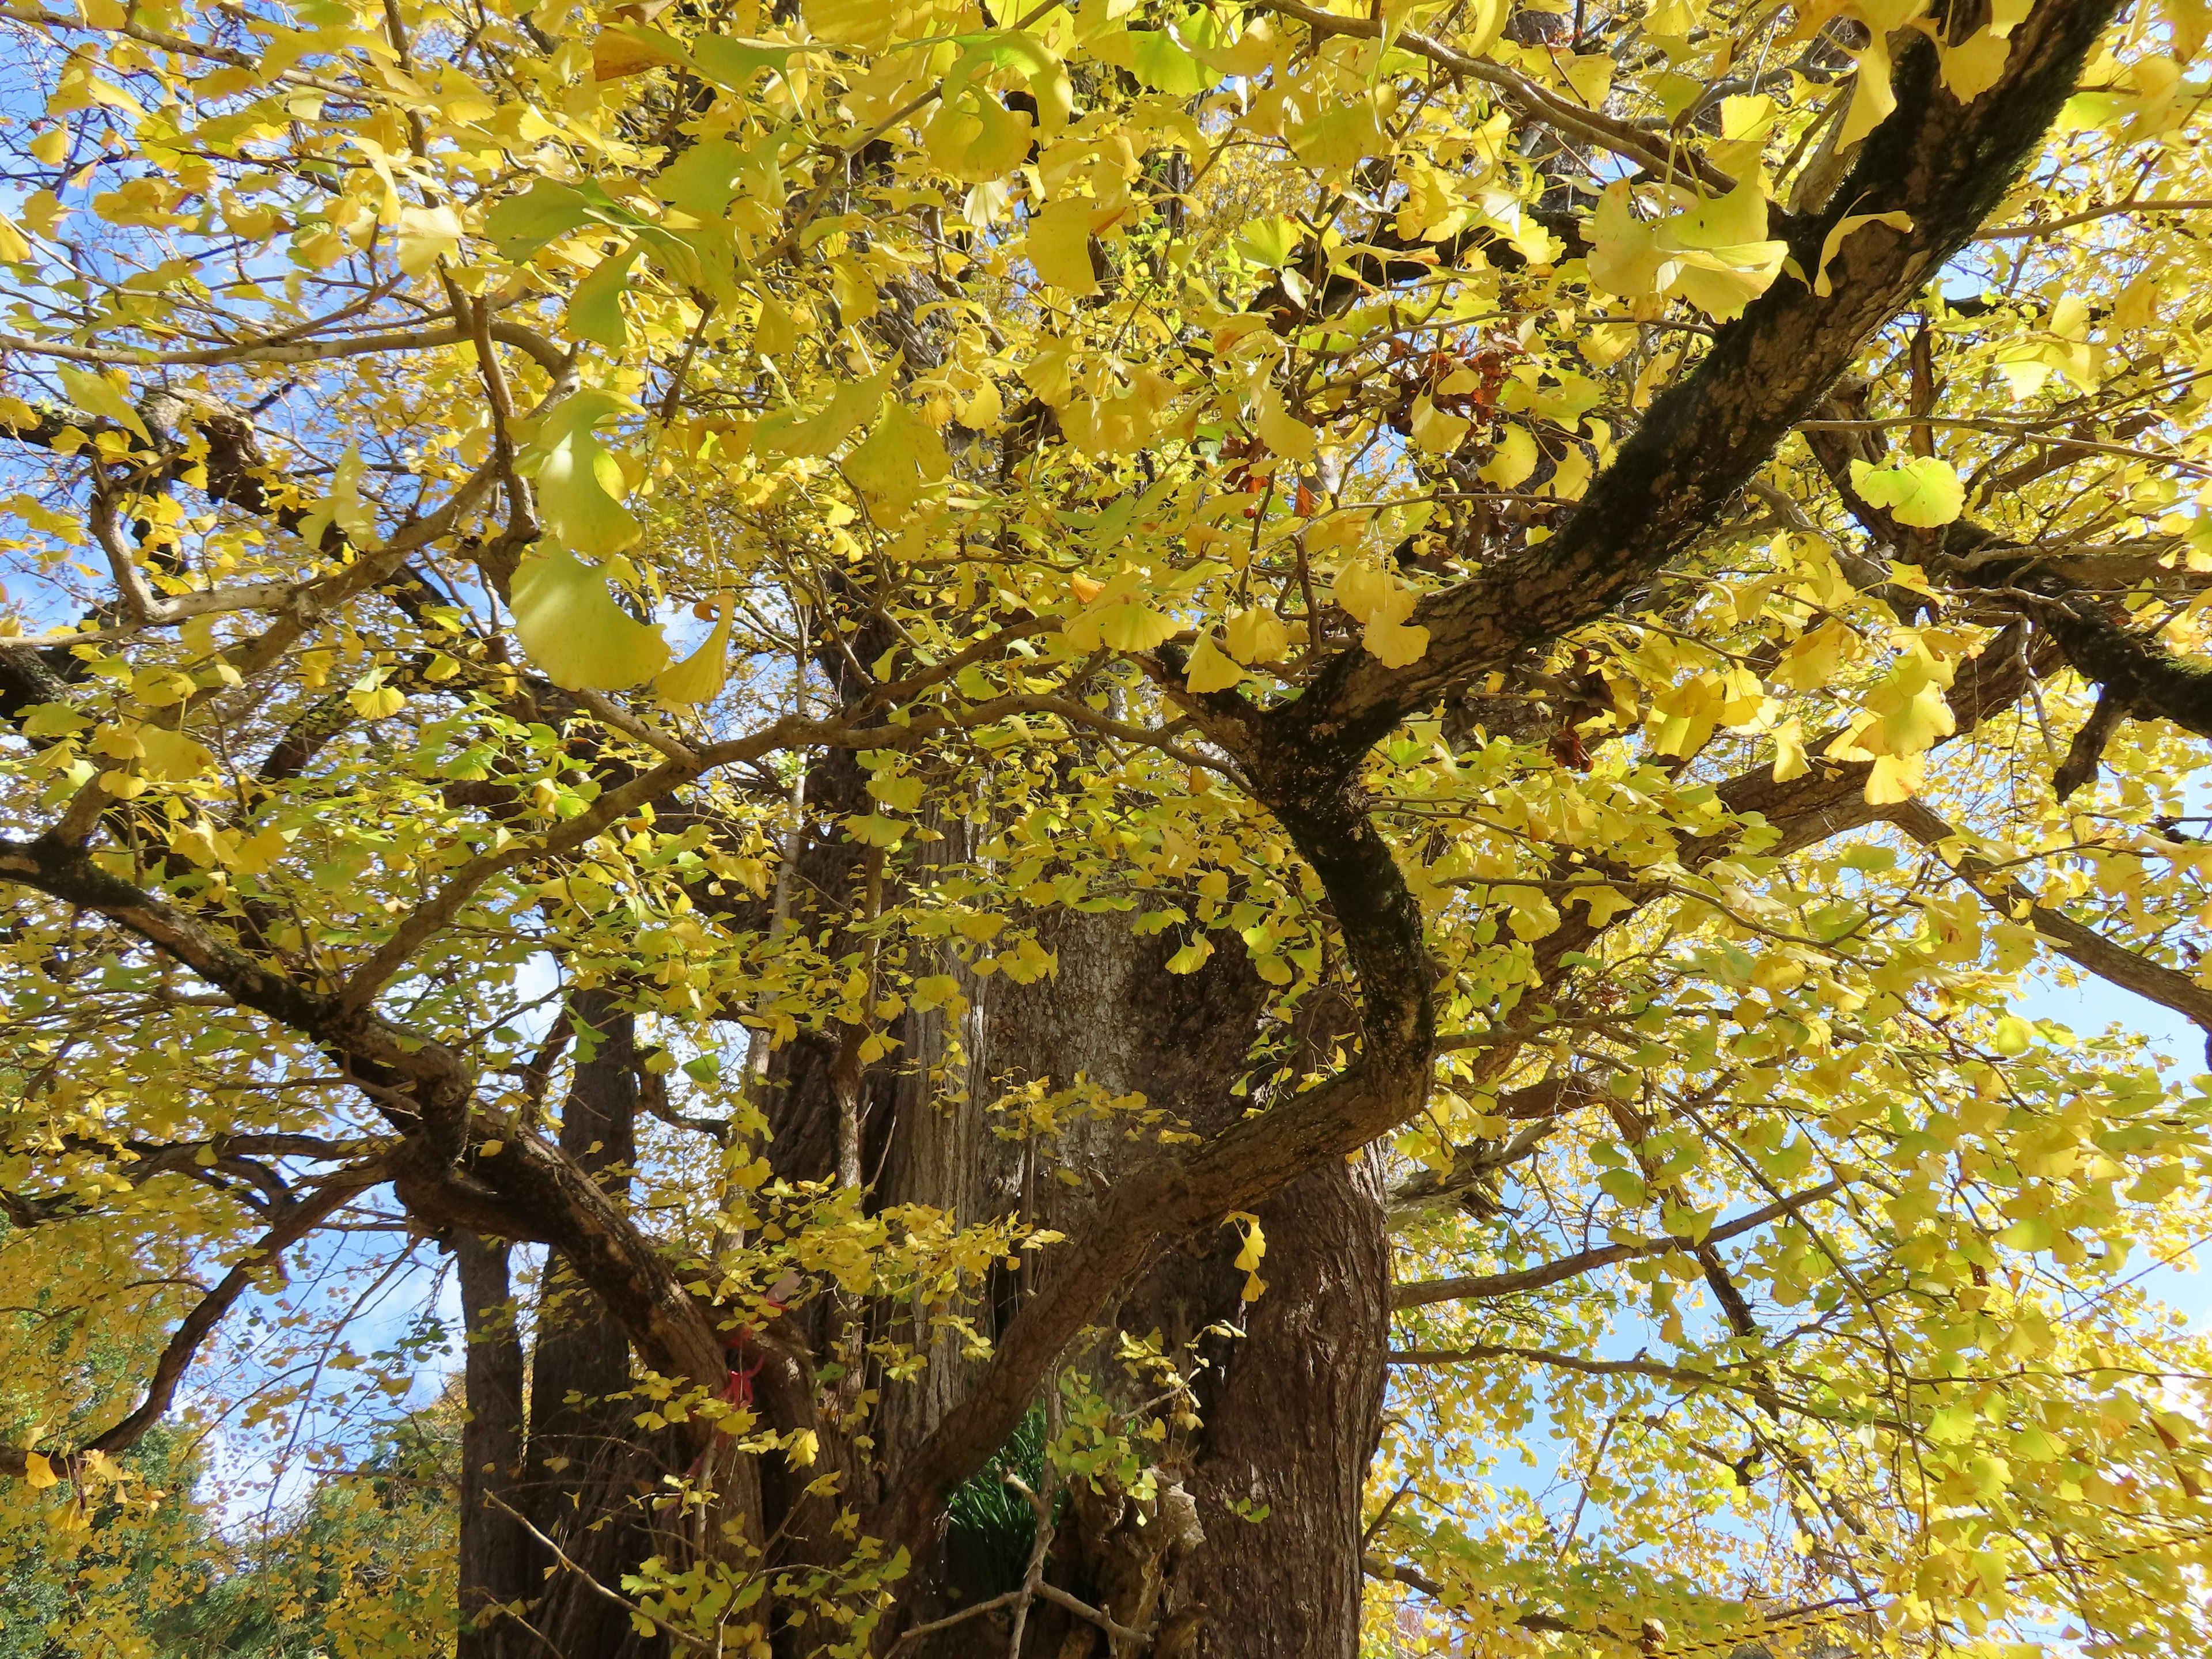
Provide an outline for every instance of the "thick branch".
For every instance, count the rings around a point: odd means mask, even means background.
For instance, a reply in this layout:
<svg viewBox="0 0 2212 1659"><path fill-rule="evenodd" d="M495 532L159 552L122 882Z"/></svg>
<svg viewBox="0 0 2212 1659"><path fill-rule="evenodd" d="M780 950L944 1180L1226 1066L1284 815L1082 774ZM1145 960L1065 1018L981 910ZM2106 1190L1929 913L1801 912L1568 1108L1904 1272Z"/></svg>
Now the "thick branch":
<svg viewBox="0 0 2212 1659"><path fill-rule="evenodd" d="M1718 334L1698 369L1661 399L1558 536L1420 604L1413 620L1431 630L1430 647L1420 661L1394 670L1357 647L1340 652L1301 697L1265 718L1347 769L1401 718L1473 672L1501 665L1532 642L1556 636L1601 614L1705 532L1788 433L1808 416L1869 337L1910 302L1996 207L2074 85L2086 54L2114 9L2112 0L2045 0L2014 34L2002 79L1964 106L1940 85L1934 47L1920 40L1902 55L1897 71L1898 109L1864 141L1852 173L1823 212L1793 228L1789 244L1801 269L1816 269L1826 236L1844 213L1905 212L1911 229L1865 223L1843 242L1826 268L1834 291L1827 297L1785 276Z"/></svg>

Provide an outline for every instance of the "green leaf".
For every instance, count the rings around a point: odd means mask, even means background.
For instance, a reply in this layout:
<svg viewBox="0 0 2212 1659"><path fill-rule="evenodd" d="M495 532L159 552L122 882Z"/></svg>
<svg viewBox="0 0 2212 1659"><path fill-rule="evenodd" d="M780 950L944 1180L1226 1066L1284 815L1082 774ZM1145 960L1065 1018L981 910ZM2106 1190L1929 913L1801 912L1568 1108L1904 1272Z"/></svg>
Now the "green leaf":
<svg viewBox="0 0 2212 1659"><path fill-rule="evenodd" d="M620 303L630 270L642 250L641 243L635 241L597 266L580 283L571 295L567 315L567 330L570 337L601 345L611 350L621 350L628 343L628 330Z"/></svg>
<svg viewBox="0 0 2212 1659"><path fill-rule="evenodd" d="M637 521L618 499L626 488L622 471L613 454L599 442L593 429L598 422L635 409L628 399L601 391L584 391L571 396L543 419L535 441L518 456L519 470L537 481L541 518L552 534L569 550L597 556L609 556L635 542L641 531Z"/></svg>
<svg viewBox="0 0 2212 1659"><path fill-rule="evenodd" d="M525 557L512 581L511 596L516 635L526 652L555 684L565 690L616 690L635 684L659 673L669 659L660 629L635 621L614 599L603 569L583 565L567 547L557 547Z"/></svg>
<svg viewBox="0 0 2212 1659"><path fill-rule="evenodd" d="M1878 468L1856 459L1850 464L1851 482L1868 502L1888 509L1900 524L1930 529L1956 520L1964 507L1964 485L1949 464L1934 456L1897 459Z"/></svg>
<svg viewBox="0 0 2212 1659"><path fill-rule="evenodd" d="M150 445L151 434L128 399L128 384L118 373L115 377L64 362L57 368L57 375L71 402L86 413L119 424Z"/></svg>
<svg viewBox="0 0 2212 1659"><path fill-rule="evenodd" d="M1133 28L1130 32L1131 71L1146 85L1176 98L1189 97L1209 89L1219 78L1203 66L1165 30Z"/></svg>

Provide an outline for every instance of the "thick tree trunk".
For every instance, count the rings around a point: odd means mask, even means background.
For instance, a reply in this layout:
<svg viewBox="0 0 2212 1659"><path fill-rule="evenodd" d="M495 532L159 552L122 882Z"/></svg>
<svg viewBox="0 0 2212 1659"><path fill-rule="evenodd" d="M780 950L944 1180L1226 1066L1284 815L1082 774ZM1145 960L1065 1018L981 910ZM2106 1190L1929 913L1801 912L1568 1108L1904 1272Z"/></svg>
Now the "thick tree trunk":
<svg viewBox="0 0 2212 1659"><path fill-rule="evenodd" d="M513 1505L524 1451L525 1360L511 1299L507 1245L459 1231L453 1241L466 1342L464 1381L467 1419L462 1431L459 1577L463 1627L457 1659L507 1659L520 1651L512 1626L479 1616L486 1607L522 1601L532 1592L528 1537L516 1516L500 1504Z"/></svg>
<svg viewBox="0 0 2212 1659"><path fill-rule="evenodd" d="M654 1549L643 1506L665 1472L658 1448L634 1425L636 1406L619 1398L631 1382L630 1346L616 1321L555 1256L548 1261L531 1366L530 1427L523 1508L536 1528L558 1546L562 1560L533 1540L532 1624L564 1659L609 1659L663 1650L663 1644L639 1637L623 1607L601 1591L615 1586ZM569 1000L578 1055L558 1131L559 1146L611 1194L627 1193L635 1160L638 1083L634 1018L607 989L577 989Z"/></svg>
<svg viewBox="0 0 2212 1659"><path fill-rule="evenodd" d="M1244 1305L1237 1230L1228 1226L1165 1246L1107 1316L1115 1328L1177 1355L1212 1325L1241 1324L1241 1338L1204 1340L1197 1442L1159 1470L1167 1498L1146 1514L1114 1492L1071 1493L1048 1564L1048 1579L1158 1638L1146 1650L1110 1649L1115 1659L1216 1655L1217 1659L1352 1659L1358 1642L1363 1478L1380 1432L1388 1320L1386 1237L1378 1184L1364 1159L1309 1175L1264 1206L1266 1293ZM1135 937L1125 915L1059 913L1044 919L1040 938L1058 956L1058 973L1024 986L997 978L970 981L963 1088L932 1101L902 1093L880 1200L945 1205L969 1221L1018 1211L1040 1225L1069 1228L1151 1144L1107 1117L1078 1125L1049 1146L993 1135L988 1108L1008 1090L1036 1079L1064 1089L1082 1077L1115 1097L1137 1092L1207 1135L1232 1122L1253 1103L1231 1090L1249 1069L1264 991L1241 952L1224 951L1194 975L1164 971L1176 939ZM974 1370L947 1339L919 1386L886 1391L882 1437L890 1464L932 1428ZM1021 1651L1048 1659L1107 1659L1106 1634L1057 1606L1041 1602L1028 1613ZM902 1651L935 1659L1006 1650L1003 1626L988 1620L957 1626ZM913 1596L908 1622L943 1616L995 1583L955 1584L942 1560ZM1048 1249L1006 1279L987 1316L998 1326L1054 1268ZM1146 1391L1119 1370L1112 1337L1070 1358L1110 1393ZM907 1036L919 1060L935 1059L945 1040L910 1022Z"/></svg>

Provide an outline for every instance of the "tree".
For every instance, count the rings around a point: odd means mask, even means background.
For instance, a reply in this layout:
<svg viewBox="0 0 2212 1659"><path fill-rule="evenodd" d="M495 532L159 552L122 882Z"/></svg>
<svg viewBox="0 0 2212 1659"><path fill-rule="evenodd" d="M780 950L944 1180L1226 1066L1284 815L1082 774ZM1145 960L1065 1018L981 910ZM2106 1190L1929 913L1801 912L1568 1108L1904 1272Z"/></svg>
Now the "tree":
<svg viewBox="0 0 2212 1659"><path fill-rule="evenodd" d="M240 1407L270 1424L416 1364L322 1275L448 1263L465 1338L452 1540L395 1528L395 1556L458 1552L459 1604L406 1635L463 1654L1335 1654L1810 1650L2197 1651L2206 1355L2142 1283L2204 1231L2211 1099L2121 1034L2076 1035L2032 999L2037 975L2094 975L2212 1031L2198 957L2204 586L2201 8L2039 4L1308 5L642 4L84 5L7 11L19 47L0 424L15 473L5 712L6 1255L46 1354L137 1332L155 1358L131 1391L65 1364L29 1370L5 1502L32 1522L125 1494L155 1425ZM1481 1479L1533 1427L1559 1468L1559 1502Z"/></svg>

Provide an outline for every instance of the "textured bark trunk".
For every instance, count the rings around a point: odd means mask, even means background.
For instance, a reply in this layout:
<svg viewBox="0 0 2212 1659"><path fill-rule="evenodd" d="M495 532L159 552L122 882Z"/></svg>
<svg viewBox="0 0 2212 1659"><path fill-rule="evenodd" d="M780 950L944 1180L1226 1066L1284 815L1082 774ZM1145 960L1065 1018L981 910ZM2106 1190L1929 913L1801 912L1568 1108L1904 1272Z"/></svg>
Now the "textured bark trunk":
<svg viewBox="0 0 2212 1659"><path fill-rule="evenodd" d="M662 1650L665 1644L636 1635L624 1610L597 1587L613 1588L654 1549L643 1504L664 1472L659 1448L635 1427L630 1402L613 1398L629 1388L630 1346L611 1315L554 1256L548 1261L532 1364L529 1436L523 1508L538 1530L557 1543L564 1562L532 1540L531 1579L538 1597L530 1622L563 1659L609 1659ZM578 1055L559 1127L559 1146L611 1194L626 1193L634 1161L638 1091L634 1019L605 988L576 990L569 1000Z"/></svg>
<svg viewBox="0 0 2212 1659"><path fill-rule="evenodd" d="M1049 1602L1030 1607L1020 1649L1030 1659L1352 1658L1358 1650L1360 1605L1359 1538L1364 1475L1380 1432L1388 1317L1386 1237L1377 1181L1365 1159L1322 1170L1291 1187L1259 1212L1268 1239L1262 1297L1246 1307L1234 1228L1168 1244L1106 1315L1115 1329L1176 1353L1212 1325L1242 1323L1243 1337L1204 1344L1212 1366L1200 1383L1204 1429L1188 1455L1160 1471L1167 1498L1147 1513L1113 1492L1071 1493L1049 1559L1047 1578L1155 1637L1148 1645L1115 1645L1094 1626ZM1206 1135L1232 1123L1251 1103L1233 1092L1257 1036L1264 991L1240 951L1224 951L1196 975L1168 975L1164 965L1178 940L1134 936L1125 915L1058 913L1043 921L1042 941L1058 956L1058 973L1024 986L997 978L968 981L971 1007L958 1036L967 1060L957 1083L934 1100L902 1095L880 1198L947 1206L970 1221L1018 1211L1040 1225L1069 1227L1150 1145L1109 1118L1078 1125L1048 1146L993 1135L988 1107L1009 1089L1036 1079L1064 1089L1082 1077L1115 1096L1138 1092ZM886 1391L882 1435L890 1466L935 1424L973 1369L945 1339L919 1387ZM963 1564L940 1559L915 1587L908 1622L940 1617L1003 1584L955 1582ZM961 1625L901 1650L924 1659L1005 1651L1008 1632L992 1620ZM1121 1376L1112 1336L1071 1359L1132 1404L1146 1389ZM1002 1286L988 1323L998 1326L1054 1268L1047 1250ZM936 1061L951 1033L911 1021L908 1038L918 1060Z"/></svg>
<svg viewBox="0 0 2212 1659"><path fill-rule="evenodd" d="M464 1629L459 1639L458 1659L508 1659L521 1650L514 1627L494 1617L477 1621L484 1608L525 1600L532 1591L528 1537L516 1516L491 1500L513 1505L524 1451L525 1358L512 1307L507 1247L462 1231L453 1239L466 1341L464 1383L468 1419L463 1428L459 1579Z"/></svg>
<svg viewBox="0 0 2212 1659"><path fill-rule="evenodd" d="M1372 1158L1308 1174L1258 1211L1269 1243L1262 1269L1267 1290L1250 1308L1244 1337L1231 1351L1218 1386L1203 1403L1206 1429L1194 1487L1206 1540L1182 1568L1177 1587L1184 1605L1203 1607L1203 1645L1184 1650L1227 1659L1352 1659L1358 1649L1362 1583L1360 1538L1364 1477L1381 1434L1389 1319L1388 1256L1381 1185Z"/></svg>

